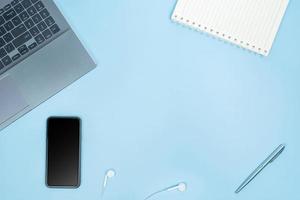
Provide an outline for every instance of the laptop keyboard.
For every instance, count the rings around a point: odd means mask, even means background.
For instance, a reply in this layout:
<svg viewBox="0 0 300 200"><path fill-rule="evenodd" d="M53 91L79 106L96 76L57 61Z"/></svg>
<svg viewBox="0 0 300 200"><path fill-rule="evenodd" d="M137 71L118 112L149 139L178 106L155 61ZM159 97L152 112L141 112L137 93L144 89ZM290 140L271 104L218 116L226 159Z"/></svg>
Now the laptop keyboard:
<svg viewBox="0 0 300 200"><path fill-rule="evenodd" d="M60 28L55 22L46 8L42 1L38 0L14 0L9 4L4 7L5 8L0 9L0 70L9 65L10 65L24 57L31 51L32 51L44 43L49 40L56 34L60 32Z"/></svg>

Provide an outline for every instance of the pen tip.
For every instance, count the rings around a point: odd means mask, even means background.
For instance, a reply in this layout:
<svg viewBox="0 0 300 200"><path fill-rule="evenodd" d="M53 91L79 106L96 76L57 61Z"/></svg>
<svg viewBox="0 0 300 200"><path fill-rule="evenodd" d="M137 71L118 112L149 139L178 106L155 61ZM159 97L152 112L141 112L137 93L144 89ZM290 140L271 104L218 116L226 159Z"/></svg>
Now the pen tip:
<svg viewBox="0 0 300 200"><path fill-rule="evenodd" d="M240 187L236 189L235 192L237 194L243 189Z"/></svg>

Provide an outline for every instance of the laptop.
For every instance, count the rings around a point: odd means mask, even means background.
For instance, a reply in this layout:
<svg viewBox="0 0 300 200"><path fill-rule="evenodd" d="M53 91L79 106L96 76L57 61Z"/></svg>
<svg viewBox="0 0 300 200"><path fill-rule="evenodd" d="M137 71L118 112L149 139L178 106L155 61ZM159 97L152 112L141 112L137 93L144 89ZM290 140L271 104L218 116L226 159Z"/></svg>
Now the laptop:
<svg viewBox="0 0 300 200"><path fill-rule="evenodd" d="M74 32L52 0L1 0L0 3L0 131L16 120L72 83L96 67L95 63L83 46L77 37Z"/></svg>

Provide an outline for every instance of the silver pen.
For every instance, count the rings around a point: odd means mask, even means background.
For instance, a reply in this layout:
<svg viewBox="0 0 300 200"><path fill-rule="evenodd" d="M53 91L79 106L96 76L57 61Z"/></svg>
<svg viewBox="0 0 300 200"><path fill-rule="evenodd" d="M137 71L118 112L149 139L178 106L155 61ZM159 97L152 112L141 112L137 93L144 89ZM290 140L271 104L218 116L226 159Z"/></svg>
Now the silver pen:
<svg viewBox="0 0 300 200"><path fill-rule="evenodd" d="M237 189L235 192L236 193L238 193L252 181L267 165L271 163L282 153L285 148L285 145L283 144L281 144L257 167L245 180Z"/></svg>

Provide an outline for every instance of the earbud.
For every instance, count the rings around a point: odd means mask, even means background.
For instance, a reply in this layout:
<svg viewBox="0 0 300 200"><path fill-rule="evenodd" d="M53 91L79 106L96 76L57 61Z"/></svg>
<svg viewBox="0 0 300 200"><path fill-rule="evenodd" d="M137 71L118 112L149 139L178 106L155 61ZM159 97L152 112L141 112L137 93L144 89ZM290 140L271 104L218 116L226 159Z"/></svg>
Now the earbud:
<svg viewBox="0 0 300 200"><path fill-rule="evenodd" d="M111 170L108 170L107 175L108 178L110 178L114 177L116 173L115 172L113 169L109 169Z"/></svg>
<svg viewBox="0 0 300 200"><path fill-rule="evenodd" d="M113 178L116 174L115 170L114 169L110 169L106 171L103 183L103 188L105 188L107 184L108 180L108 179Z"/></svg>
<svg viewBox="0 0 300 200"><path fill-rule="evenodd" d="M170 191L177 190L181 192L185 192L187 188L187 187L186 183L182 183L184 182L180 183L174 186L172 186L166 189L166 191Z"/></svg>
<svg viewBox="0 0 300 200"><path fill-rule="evenodd" d="M107 171L104 178L103 187L106 187L108 179L113 178L116 174L116 173L114 169L111 169L107 170Z"/></svg>
<svg viewBox="0 0 300 200"><path fill-rule="evenodd" d="M102 189L102 196L103 196L105 189L107 185L109 179L114 177L115 175L116 177L116 171L114 169L110 169L106 171L103 182Z"/></svg>
<svg viewBox="0 0 300 200"><path fill-rule="evenodd" d="M160 193L168 191L172 191L177 190L181 192L185 192L187 189L187 184L183 182L180 183L176 185L171 186L164 189L158 191L151 194L143 200L151 199L150 198Z"/></svg>

